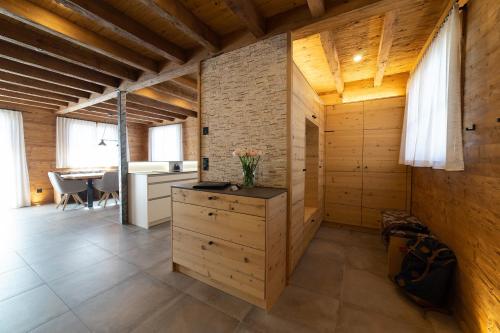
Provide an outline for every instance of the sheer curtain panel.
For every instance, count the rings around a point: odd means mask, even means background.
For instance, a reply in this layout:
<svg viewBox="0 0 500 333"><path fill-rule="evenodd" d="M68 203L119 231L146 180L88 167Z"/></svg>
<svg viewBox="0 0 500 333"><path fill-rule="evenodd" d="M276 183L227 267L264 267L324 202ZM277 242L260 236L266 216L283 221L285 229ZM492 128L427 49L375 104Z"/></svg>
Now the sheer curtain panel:
<svg viewBox="0 0 500 333"><path fill-rule="evenodd" d="M166 126L150 127L149 130L149 161L179 161L183 160L182 133L182 124L175 124Z"/></svg>
<svg viewBox="0 0 500 333"><path fill-rule="evenodd" d="M118 130L117 125L104 123L99 123L74 119L57 117L56 162L56 166L59 168L102 167L117 166L119 157L118 138ZM100 144L103 140L104 144Z"/></svg>
<svg viewBox="0 0 500 333"><path fill-rule="evenodd" d="M0 165L0 171L3 177L3 187L0 193L0 205L4 208L17 208L31 205L29 177L26 157L22 114L19 112L0 109L0 155L2 158Z"/></svg>
<svg viewBox="0 0 500 333"><path fill-rule="evenodd" d="M400 152L400 163L418 167L429 167L451 171L464 170L462 140L460 74L461 74L461 20L458 6L454 6L447 19L410 77L407 87L407 97Z"/></svg>

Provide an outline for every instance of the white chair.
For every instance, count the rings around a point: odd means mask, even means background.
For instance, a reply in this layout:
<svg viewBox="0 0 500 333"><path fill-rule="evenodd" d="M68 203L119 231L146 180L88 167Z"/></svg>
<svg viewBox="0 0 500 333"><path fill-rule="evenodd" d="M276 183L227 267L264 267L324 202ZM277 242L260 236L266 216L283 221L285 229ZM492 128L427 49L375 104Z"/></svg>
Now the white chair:
<svg viewBox="0 0 500 333"><path fill-rule="evenodd" d="M85 205L83 201L79 196L78 193L86 190L87 187L85 182L82 180L65 180L58 174L53 172L49 172L48 175L50 181L54 189L58 192L63 195L56 207L57 210L62 203L64 212L70 196L75 200L75 203Z"/></svg>
<svg viewBox="0 0 500 333"><path fill-rule="evenodd" d="M103 192L101 196L98 204L100 205L104 199L104 206L105 208L110 195L111 195L115 201L117 205L119 200L118 190L119 192L118 172L105 172L102 178L94 181L94 188L102 192Z"/></svg>

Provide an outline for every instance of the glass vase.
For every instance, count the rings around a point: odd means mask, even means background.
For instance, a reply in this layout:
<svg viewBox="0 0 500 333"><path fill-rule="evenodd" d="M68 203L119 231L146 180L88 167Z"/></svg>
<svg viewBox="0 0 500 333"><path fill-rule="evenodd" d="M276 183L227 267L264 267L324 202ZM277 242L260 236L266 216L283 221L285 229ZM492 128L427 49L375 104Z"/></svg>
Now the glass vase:
<svg viewBox="0 0 500 333"><path fill-rule="evenodd" d="M255 186L255 174L256 176L255 170L253 170L243 169L243 187L247 188L251 188Z"/></svg>

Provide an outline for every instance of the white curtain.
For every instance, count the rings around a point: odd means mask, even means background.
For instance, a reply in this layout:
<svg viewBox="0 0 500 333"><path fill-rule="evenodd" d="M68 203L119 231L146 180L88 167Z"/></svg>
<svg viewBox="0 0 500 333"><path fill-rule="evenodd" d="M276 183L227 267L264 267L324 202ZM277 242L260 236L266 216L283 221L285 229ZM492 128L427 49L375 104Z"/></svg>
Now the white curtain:
<svg viewBox="0 0 500 333"><path fill-rule="evenodd" d="M168 125L149 128L149 161L179 161L183 160L182 130L182 124L175 124L171 125Z"/></svg>
<svg viewBox="0 0 500 333"><path fill-rule="evenodd" d="M117 125L104 123L99 123L74 119L57 117L57 124L56 159L56 166L59 168L102 167L117 166L119 158L118 135L118 129ZM105 145L100 145L101 141L104 141ZM129 156L128 146L127 144L127 155Z"/></svg>
<svg viewBox="0 0 500 333"><path fill-rule="evenodd" d="M27 165L25 148L23 124L22 114L20 112L4 110L0 110L0 155L2 159L0 163L0 172L3 178L2 185L2 189L0 192L0 205L4 208L17 208L31 205L30 194L30 189L28 169Z"/></svg>
<svg viewBox="0 0 500 333"><path fill-rule="evenodd" d="M461 19L457 5L451 11L448 17L422 59L410 77L407 87L407 97L400 155L400 163L420 167L429 167L453 171L464 170L462 139L460 79L461 67Z"/></svg>

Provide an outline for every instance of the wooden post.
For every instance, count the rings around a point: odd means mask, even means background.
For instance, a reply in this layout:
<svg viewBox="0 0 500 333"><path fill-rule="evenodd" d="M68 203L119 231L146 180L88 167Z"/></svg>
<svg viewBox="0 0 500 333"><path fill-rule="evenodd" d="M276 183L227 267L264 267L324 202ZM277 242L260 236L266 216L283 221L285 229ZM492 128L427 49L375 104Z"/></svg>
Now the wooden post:
<svg viewBox="0 0 500 333"><path fill-rule="evenodd" d="M117 100L118 127L119 157L119 179L120 203L120 220L121 224L128 224L128 171L127 148L128 143L127 136L126 104L126 92L122 91L118 91Z"/></svg>

